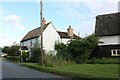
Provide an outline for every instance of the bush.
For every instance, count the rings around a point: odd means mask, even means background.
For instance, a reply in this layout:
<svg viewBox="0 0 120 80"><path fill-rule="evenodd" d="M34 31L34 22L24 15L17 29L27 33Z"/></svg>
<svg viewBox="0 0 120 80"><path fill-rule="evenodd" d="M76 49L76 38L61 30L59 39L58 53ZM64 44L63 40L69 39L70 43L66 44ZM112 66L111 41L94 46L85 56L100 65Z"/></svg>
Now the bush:
<svg viewBox="0 0 120 80"><path fill-rule="evenodd" d="M20 60L20 56L13 56L15 57L11 56L7 56L6 59L12 61L19 62Z"/></svg>
<svg viewBox="0 0 120 80"><path fill-rule="evenodd" d="M120 59L118 58L93 58L93 59L88 61L88 63L93 64L120 64Z"/></svg>
<svg viewBox="0 0 120 80"><path fill-rule="evenodd" d="M55 56L60 57L61 57L65 59L67 59L67 54L68 56L67 51L67 46L63 43L56 42L55 45L55 50L57 51L57 55Z"/></svg>
<svg viewBox="0 0 120 80"><path fill-rule="evenodd" d="M34 45L32 49L31 50L31 57L29 61L32 62L36 62L34 63L42 62L40 61L41 51L41 47L40 49L39 45Z"/></svg>
<svg viewBox="0 0 120 80"><path fill-rule="evenodd" d="M22 58L23 62L27 62L26 61L28 57L28 56L27 52L23 51L22 52Z"/></svg>

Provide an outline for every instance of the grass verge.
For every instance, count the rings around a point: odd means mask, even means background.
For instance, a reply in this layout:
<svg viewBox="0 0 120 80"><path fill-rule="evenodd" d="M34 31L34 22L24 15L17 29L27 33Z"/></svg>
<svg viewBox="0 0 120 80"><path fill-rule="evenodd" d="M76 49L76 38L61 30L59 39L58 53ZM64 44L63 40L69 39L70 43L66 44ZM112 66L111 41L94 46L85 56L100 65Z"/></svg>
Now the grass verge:
<svg viewBox="0 0 120 80"><path fill-rule="evenodd" d="M65 66L61 66L51 67L41 66L37 63L23 63L20 65L25 66L36 69L38 70L47 72L61 75L66 76L70 78L112 78L116 79L119 78L118 69L119 65L118 67L118 64L77 64Z"/></svg>

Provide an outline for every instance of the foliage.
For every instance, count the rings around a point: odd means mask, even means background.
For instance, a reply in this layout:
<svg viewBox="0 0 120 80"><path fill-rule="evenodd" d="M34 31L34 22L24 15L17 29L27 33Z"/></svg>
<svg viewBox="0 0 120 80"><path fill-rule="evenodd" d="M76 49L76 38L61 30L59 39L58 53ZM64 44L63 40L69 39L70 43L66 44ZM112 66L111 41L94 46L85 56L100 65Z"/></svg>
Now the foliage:
<svg viewBox="0 0 120 80"><path fill-rule="evenodd" d="M29 61L32 62L40 62L41 51L41 47L40 49L39 45L34 45L32 49L31 47L31 57Z"/></svg>
<svg viewBox="0 0 120 80"><path fill-rule="evenodd" d="M57 50L57 56L63 58L65 60L69 60L76 61L78 63L86 63L92 51L95 47L96 46L97 46L99 42L99 38L95 35L94 34L87 36L83 38L75 40L70 40L68 44L66 45L62 43L56 42L55 45L55 50Z"/></svg>
<svg viewBox="0 0 120 80"><path fill-rule="evenodd" d="M93 59L88 61L89 64L120 64L120 59L115 57L116 58L93 58Z"/></svg>
<svg viewBox="0 0 120 80"><path fill-rule="evenodd" d="M90 54L91 54L93 48L94 49L96 45L97 47L99 40L100 39L93 34L91 35L81 39L76 40L72 40L68 45L68 49L67 47L68 51L68 52L71 56L71 59L76 61L78 63L86 63L88 59Z"/></svg>
<svg viewBox="0 0 120 80"><path fill-rule="evenodd" d="M51 67L56 66L60 66L72 64L75 64L75 62L71 61L67 61L61 57L54 56L46 54L44 56L44 65L47 66Z"/></svg>
<svg viewBox="0 0 120 80"><path fill-rule="evenodd" d="M9 53L10 47L8 46L4 46L2 50L3 53Z"/></svg>
<svg viewBox="0 0 120 80"><path fill-rule="evenodd" d="M71 56L71 59L76 61L78 63L82 62L83 59L83 61L88 60L84 58L88 57L88 53L87 53L89 49L87 48L88 46L86 42L86 40L82 39L79 40L77 40L71 41L68 45L68 52Z"/></svg>
<svg viewBox="0 0 120 80"><path fill-rule="evenodd" d="M3 53L8 53L9 56L15 56L20 55L18 53L19 51L19 47L21 47L17 44L13 44L12 46L5 46L2 50Z"/></svg>
<svg viewBox="0 0 120 80"><path fill-rule="evenodd" d="M22 58L23 62L27 62L26 61L28 57L28 53L24 51L22 51Z"/></svg>
<svg viewBox="0 0 120 80"><path fill-rule="evenodd" d="M19 51L19 47L21 46L16 45L12 45L10 48L10 54L9 55L13 56L17 56Z"/></svg>
<svg viewBox="0 0 120 80"><path fill-rule="evenodd" d="M0 52L2 52L2 47L0 47Z"/></svg>
<svg viewBox="0 0 120 80"><path fill-rule="evenodd" d="M55 45L55 49L57 52L57 57L62 57L60 58L66 59L68 54L67 53L67 46L63 43L56 42Z"/></svg>
<svg viewBox="0 0 120 80"><path fill-rule="evenodd" d="M86 38L89 44L89 49L94 49L97 45L98 47L98 43L105 43L101 41L99 41L100 37L96 36L98 35L93 34L91 35L90 35L86 37L85 36L85 40Z"/></svg>
<svg viewBox="0 0 120 80"><path fill-rule="evenodd" d="M6 59L12 61L19 62L20 60L20 56L13 56L15 57L11 56L7 56Z"/></svg>

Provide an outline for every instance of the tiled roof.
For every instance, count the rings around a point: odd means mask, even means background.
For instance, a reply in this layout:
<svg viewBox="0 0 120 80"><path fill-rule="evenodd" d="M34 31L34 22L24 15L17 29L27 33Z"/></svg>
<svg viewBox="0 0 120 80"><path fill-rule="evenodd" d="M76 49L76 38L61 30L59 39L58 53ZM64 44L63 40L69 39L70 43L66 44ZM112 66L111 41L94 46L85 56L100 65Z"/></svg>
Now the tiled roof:
<svg viewBox="0 0 120 80"><path fill-rule="evenodd" d="M21 40L21 42L34 38L39 36L40 34L41 36L41 27L39 27L37 28L32 30L27 33L25 37ZM65 32L57 31L61 38L70 38L67 34L67 32ZM50 23L46 23L48 24L45 24L43 28L45 28L42 30L45 30ZM74 34L73 38L76 39L80 38Z"/></svg>
<svg viewBox="0 0 120 80"><path fill-rule="evenodd" d="M32 30L28 32L25 36L21 41L21 42L24 41L28 40L32 38L39 37L37 36L41 35L41 27L39 27L37 28ZM43 30L47 29L45 28L51 23L48 23L43 26Z"/></svg>
<svg viewBox="0 0 120 80"><path fill-rule="evenodd" d="M57 31L61 38L70 38L67 34L67 32L65 32ZM78 39L79 37L78 36L74 34L73 37L74 39Z"/></svg>

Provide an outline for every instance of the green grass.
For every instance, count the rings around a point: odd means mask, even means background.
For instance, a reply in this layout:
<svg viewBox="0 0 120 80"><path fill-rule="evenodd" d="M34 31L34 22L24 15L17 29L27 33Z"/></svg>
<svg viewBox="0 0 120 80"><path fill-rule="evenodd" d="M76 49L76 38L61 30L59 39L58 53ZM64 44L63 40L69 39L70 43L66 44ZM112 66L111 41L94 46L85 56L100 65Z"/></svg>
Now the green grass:
<svg viewBox="0 0 120 80"><path fill-rule="evenodd" d="M118 64L77 64L65 66L48 67L44 66L40 66L39 64L35 63L24 63L21 65L25 66L40 70L40 71L44 71L48 72L62 75L70 77L85 78L118 78L118 66L119 68Z"/></svg>

